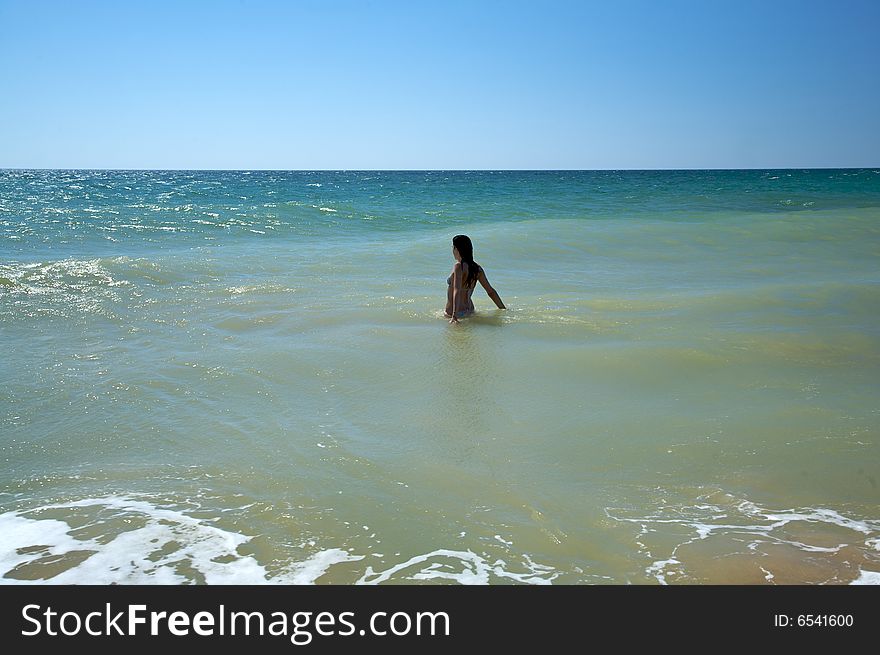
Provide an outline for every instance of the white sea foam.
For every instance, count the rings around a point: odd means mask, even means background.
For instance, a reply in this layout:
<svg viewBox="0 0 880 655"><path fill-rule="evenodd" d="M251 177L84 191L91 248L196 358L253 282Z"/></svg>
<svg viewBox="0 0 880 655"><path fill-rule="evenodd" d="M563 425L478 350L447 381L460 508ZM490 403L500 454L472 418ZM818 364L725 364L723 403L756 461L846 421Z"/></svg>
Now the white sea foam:
<svg viewBox="0 0 880 655"><path fill-rule="evenodd" d="M401 578L413 580L445 579L468 585L480 585L489 584L492 580L492 576L527 584L550 584L559 575L551 567L535 564L528 557L524 557L526 572L513 572L507 569L506 562L499 559L491 563L484 557L469 550L457 550L439 549L429 553L412 557L383 571L376 571L369 565L363 575L356 584L378 584L389 580L406 570L415 567L415 571Z"/></svg>
<svg viewBox="0 0 880 655"><path fill-rule="evenodd" d="M661 585L666 585L667 583L666 576L672 573L666 570L668 566L676 564L682 564L677 559L671 558L666 560L655 561L646 569L646 573L656 578Z"/></svg>
<svg viewBox="0 0 880 655"><path fill-rule="evenodd" d="M688 506L670 506L665 504L649 516L626 516L623 510L606 509L607 516L616 521L639 525L639 531L634 540L640 551L652 561L645 567L645 574L666 585L668 575L675 573L682 575L682 580L687 578L687 558L681 554L682 547L713 538L734 538L745 545L747 551L758 552L763 544L784 545L798 550L807 555L841 556L849 546L861 541L866 549L880 549L880 521L848 517L835 510L824 508L805 508L778 510L769 510L747 500L737 500L727 494L717 506L698 503ZM677 526L691 532L693 536L687 536L667 551L665 559L656 559L644 538L650 533L667 534ZM840 529L841 542L834 545L810 543L803 532L793 524L822 524ZM856 584L880 584L880 573L863 572ZM773 582L777 576L769 562L760 567L767 582ZM671 565L676 565L680 571L669 571Z"/></svg>
<svg viewBox="0 0 880 655"><path fill-rule="evenodd" d="M861 570L858 578L850 583L852 585L880 585L880 572L872 571L867 571Z"/></svg>
<svg viewBox="0 0 880 655"><path fill-rule="evenodd" d="M111 496L42 507L34 510L0 514L0 531L4 536L0 546L0 583L105 584L177 584L194 582L194 578L209 584L313 583L335 564L363 559L337 548L323 550L273 576L252 556L239 554L238 550L251 537L212 526L206 521L189 516L180 511L159 507L148 502L120 496ZM116 535L108 541L106 534L96 538L80 538L75 534L82 529L56 518L38 518L41 513L63 511L72 515L85 508L95 508L101 512L101 524L94 522L87 525L87 529L101 528ZM63 565L53 564L56 560L73 564L65 569Z"/></svg>
<svg viewBox="0 0 880 655"><path fill-rule="evenodd" d="M318 552L306 560L292 565L291 570L280 579L275 581L291 584L312 584L332 566L336 564L362 560L363 556L353 555L346 551L338 548L333 548Z"/></svg>
<svg viewBox="0 0 880 655"><path fill-rule="evenodd" d="M0 584L188 584L199 581L209 584L313 584L337 564L364 561L365 557L337 547L319 550L302 560L291 562L280 571L271 573L254 556L240 553L240 548L251 540L249 536L214 526L211 520L192 517L182 511L126 496L107 496L0 514ZM518 567L510 567L503 559L490 560L471 551L439 549L377 571L368 565L357 584L377 584L394 579L423 580L444 579L465 584L487 584L498 578L526 584L550 584L559 574L551 567L535 563L526 555ZM314 539L305 543L314 548Z"/></svg>

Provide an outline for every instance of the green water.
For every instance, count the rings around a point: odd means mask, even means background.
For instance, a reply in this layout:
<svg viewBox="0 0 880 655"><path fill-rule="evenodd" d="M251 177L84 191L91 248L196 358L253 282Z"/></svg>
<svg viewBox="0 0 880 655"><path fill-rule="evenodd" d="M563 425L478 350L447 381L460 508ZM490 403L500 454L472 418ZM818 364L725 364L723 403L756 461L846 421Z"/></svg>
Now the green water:
<svg viewBox="0 0 880 655"><path fill-rule="evenodd" d="M880 173L863 171L765 171L420 173L0 172L0 336L6 353L0 366L0 569L3 582L636 583L876 583L880 572L880 467L878 384L880 377ZM442 316L453 234L471 235L476 257L509 309L502 312L478 289L475 316L451 327Z"/></svg>

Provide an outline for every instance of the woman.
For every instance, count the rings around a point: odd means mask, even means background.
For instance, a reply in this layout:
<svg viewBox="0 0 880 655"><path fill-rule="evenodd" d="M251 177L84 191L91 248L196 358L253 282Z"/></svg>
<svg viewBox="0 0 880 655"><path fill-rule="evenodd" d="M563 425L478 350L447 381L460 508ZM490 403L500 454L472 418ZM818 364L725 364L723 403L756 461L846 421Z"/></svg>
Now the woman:
<svg viewBox="0 0 880 655"><path fill-rule="evenodd" d="M451 276L447 279L448 288L445 314L450 318L450 323L457 323L459 317L474 313L474 307L471 296L478 280L499 309L506 309L500 297L496 291L490 285L483 269L473 259L473 248L470 238L464 235L458 235L453 238L453 255L456 261Z"/></svg>

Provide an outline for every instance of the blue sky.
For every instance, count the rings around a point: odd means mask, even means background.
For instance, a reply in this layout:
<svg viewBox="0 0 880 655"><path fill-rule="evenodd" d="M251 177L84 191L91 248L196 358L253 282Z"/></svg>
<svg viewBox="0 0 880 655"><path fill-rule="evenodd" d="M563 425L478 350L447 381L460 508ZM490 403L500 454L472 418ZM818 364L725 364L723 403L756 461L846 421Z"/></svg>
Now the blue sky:
<svg viewBox="0 0 880 655"><path fill-rule="evenodd" d="M549 169L841 167L880 166L880 1L747 0L559 2L289 0L138 2L0 0L0 168L424 169Z"/></svg>

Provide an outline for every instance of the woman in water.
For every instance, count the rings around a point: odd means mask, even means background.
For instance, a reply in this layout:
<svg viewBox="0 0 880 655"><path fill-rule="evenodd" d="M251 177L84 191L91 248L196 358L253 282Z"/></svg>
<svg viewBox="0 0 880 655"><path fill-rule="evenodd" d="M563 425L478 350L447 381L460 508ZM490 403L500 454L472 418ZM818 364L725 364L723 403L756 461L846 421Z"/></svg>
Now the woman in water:
<svg viewBox="0 0 880 655"><path fill-rule="evenodd" d="M470 238L464 235L458 235L453 238L453 255L456 261L451 275L447 281L448 287L445 315L450 318L450 323L457 323L459 317L474 313L474 307L471 296L478 280L499 309L506 309L500 297L496 291L490 285L483 269L473 259L473 248Z"/></svg>

